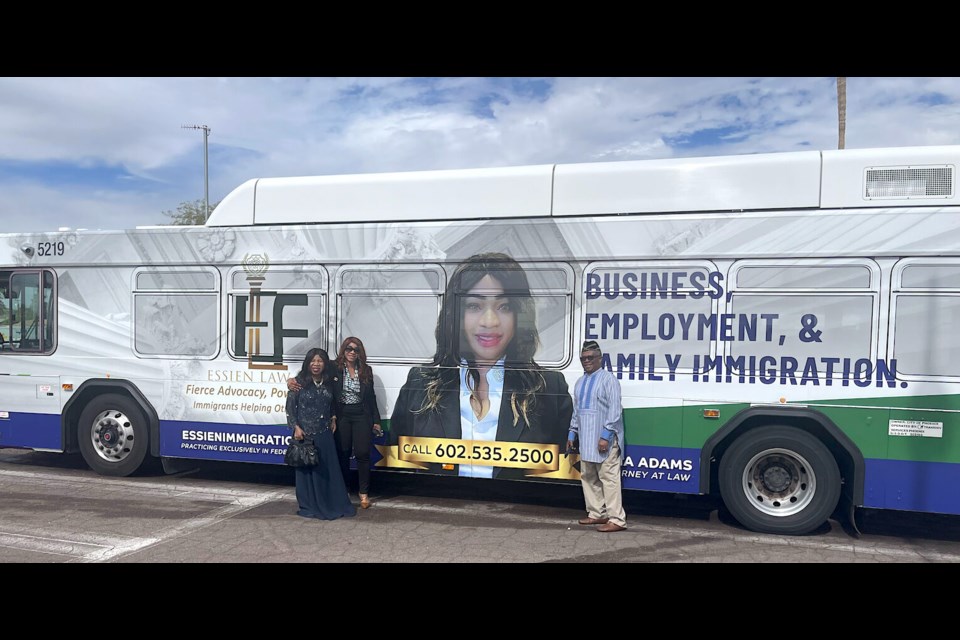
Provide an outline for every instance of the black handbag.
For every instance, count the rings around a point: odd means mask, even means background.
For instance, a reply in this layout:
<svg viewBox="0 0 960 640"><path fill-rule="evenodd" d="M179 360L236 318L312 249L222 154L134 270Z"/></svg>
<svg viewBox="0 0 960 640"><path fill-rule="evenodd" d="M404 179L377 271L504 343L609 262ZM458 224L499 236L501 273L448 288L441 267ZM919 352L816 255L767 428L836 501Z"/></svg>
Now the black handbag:
<svg viewBox="0 0 960 640"><path fill-rule="evenodd" d="M319 459L317 449L313 443L304 438L304 440L291 439L291 442L284 456L284 461L288 466L295 467L310 467L318 465Z"/></svg>

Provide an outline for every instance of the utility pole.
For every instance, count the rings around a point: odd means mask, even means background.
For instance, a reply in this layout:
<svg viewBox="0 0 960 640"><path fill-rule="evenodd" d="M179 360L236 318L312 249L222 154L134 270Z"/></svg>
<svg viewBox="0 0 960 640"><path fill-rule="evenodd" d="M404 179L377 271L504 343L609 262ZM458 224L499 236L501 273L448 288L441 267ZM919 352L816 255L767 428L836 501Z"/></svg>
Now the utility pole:
<svg viewBox="0 0 960 640"><path fill-rule="evenodd" d="M182 129L187 129L202 130L204 134L204 215L204 221L206 221L210 214L209 202L208 173L208 139L210 132L210 128L205 125L182 125Z"/></svg>
<svg viewBox="0 0 960 640"><path fill-rule="evenodd" d="M837 82L838 126L839 130L838 135L838 149L845 149L846 109L846 77L837 77Z"/></svg>

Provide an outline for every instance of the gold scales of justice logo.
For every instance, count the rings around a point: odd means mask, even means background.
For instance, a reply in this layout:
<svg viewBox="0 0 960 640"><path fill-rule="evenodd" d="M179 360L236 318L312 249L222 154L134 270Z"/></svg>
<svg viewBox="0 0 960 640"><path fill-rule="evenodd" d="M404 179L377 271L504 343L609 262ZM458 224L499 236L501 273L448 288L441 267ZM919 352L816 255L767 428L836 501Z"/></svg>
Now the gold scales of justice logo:
<svg viewBox="0 0 960 640"><path fill-rule="evenodd" d="M282 354L273 354L273 362L265 363L261 349L261 331L266 325L261 319L262 286L265 280L265 275L269 267L269 258L264 254L246 254L242 261L242 267L246 275L246 279L250 289L249 297L248 316L246 322L248 365L248 369L283 370L287 368L282 361Z"/></svg>

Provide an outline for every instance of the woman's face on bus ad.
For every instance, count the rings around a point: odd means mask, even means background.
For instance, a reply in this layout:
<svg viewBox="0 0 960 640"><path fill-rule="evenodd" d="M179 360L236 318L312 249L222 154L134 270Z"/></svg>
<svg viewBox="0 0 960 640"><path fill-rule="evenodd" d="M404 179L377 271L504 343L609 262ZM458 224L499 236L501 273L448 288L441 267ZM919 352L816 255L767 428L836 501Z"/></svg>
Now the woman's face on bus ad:
<svg viewBox="0 0 960 640"><path fill-rule="evenodd" d="M510 301L505 295L501 283L490 275L486 275L462 298L463 316L461 339L478 362L494 363L503 357L515 333L516 327L516 314Z"/></svg>

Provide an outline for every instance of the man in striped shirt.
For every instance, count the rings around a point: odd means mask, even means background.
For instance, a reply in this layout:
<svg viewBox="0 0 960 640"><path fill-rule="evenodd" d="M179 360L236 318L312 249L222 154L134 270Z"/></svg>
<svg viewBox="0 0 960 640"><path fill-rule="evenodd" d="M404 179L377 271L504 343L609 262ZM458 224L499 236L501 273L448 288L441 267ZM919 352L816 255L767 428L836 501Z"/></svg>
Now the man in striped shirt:
<svg viewBox="0 0 960 640"><path fill-rule="evenodd" d="M602 532L613 532L626 530L625 513L622 505L621 466L624 453L624 432L620 384L615 375L601 367L602 352L597 341L586 341L583 345L580 358L584 373L574 386L574 406L566 449L568 454L573 448L575 440L579 438L582 487L588 516L578 521L582 525L597 525L596 530Z"/></svg>

